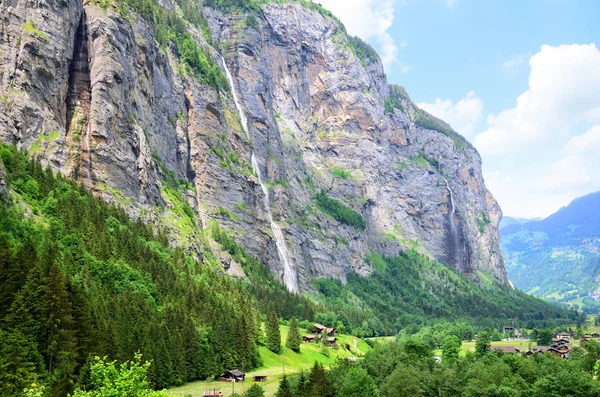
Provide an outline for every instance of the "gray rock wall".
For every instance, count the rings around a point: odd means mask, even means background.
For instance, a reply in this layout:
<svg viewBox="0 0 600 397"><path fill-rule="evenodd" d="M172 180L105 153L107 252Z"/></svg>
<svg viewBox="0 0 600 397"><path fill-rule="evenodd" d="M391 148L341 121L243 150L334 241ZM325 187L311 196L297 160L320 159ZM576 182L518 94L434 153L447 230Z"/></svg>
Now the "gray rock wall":
<svg viewBox="0 0 600 397"><path fill-rule="evenodd" d="M372 270L365 260L371 249L393 256L403 249L414 248L475 278L481 270L504 282L507 278L499 246L497 227L502 212L485 187L478 153L468 146L457 151L453 140L441 133L416 126L410 110L385 114L383 104L390 91L380 62L363 66L346 44L346 38L335 22L297 4L266 5L255 29L242 22L243 16L226 16L207 8L204 13L236 82L235 88L249 120L250 140L244 135L231 94L201 84L180 69L176 56L168 49L159 49L153 39L151 27L139 17L124 18L112 10L78 2L41 0L33 6L26 1L14 0L5 8L0 43L0 138L29 150L55 169L78 178L97 193L125 207L133 215L163 226L170 232L173 243L219 264L224 256L210 254L218 248L201 234L213 221L232 232L248 251L264 260L279 278L283 273L262 199L263 195L250 165L250 153L254 151L268 186L274 218L282 228L302 286L309 288L312 277L345 277L350 271L366 275ZM367 225L364 231L339 223L318 209L313 198L321 189L362 215ZM192 26L192 35L219 60L220 56ZM194 221L181 212L185 202L197 212ZM228 257L223 265L240 275L239 267ZM177 180L177 194L166 180ZM24 24L31 20L40 33ZM425 156L436 164L419 161Z"/></svg>

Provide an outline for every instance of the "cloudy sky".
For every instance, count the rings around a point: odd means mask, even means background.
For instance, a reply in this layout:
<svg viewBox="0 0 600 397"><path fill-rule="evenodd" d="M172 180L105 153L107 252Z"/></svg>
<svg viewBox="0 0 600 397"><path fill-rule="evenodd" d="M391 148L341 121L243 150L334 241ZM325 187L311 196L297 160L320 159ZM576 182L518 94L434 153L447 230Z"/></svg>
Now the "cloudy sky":
<svg viewBox="0 0 600 397"><path fill-rule="evenodd" d="M472 142L482 155L486 184L501 204L505 215L529 218L548 216L577 197L600 189L600 25L596 23L600 10L600 1L594 0L318 0L321 4L340 17L350 32L368 41L380 52L390 82L405 86L414 101L427 111L445 120Z"/></svg>

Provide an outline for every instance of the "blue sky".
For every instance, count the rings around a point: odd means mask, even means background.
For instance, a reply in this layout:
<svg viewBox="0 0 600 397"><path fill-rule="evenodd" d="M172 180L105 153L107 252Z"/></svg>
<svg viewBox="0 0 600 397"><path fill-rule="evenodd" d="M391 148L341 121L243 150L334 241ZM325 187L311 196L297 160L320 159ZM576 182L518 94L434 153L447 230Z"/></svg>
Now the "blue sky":
<svg viewBox="0 0 600 397"><path fill-rule="evenodd" d="M549 215L578 196L600 189L600 50L600 28L596 22L600 11L600 1L579 0L319 0L341 18L348 30L371 43L380 53L390 82L405 86L414 101L426 110L444 119L475 144L482 155L486 184L499 201L506 215L522 217L541 217Z"/></svg>

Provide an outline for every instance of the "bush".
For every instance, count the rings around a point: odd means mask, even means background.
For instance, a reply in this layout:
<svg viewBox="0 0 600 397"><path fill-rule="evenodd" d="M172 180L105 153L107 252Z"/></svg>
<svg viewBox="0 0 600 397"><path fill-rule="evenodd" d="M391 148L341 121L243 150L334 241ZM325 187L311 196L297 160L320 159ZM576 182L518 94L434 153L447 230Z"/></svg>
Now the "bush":
<svg viewBox="0 0 600 397"><path fill-rule="evenodd" d="M366 223L364 219L360 214L349 208L339 201L331 198L327 196L326 192L323 190L315 196L316 202L319 209L328 214L338 221L354 227L360 230L364 230L366 227Z"/></svg>

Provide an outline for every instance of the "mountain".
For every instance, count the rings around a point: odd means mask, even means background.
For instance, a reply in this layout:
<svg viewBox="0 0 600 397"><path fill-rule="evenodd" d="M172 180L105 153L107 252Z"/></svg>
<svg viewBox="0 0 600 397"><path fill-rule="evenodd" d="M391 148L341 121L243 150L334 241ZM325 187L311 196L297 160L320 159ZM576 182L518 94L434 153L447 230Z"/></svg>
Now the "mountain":
<svg viewBox="0 0 600 397"><path fill-rule="evenodd" d="M17 0L6 15L0 49L4 61L0 67L0 138L35 156L56 171L72 177L103 198L123 207L129 215L166 229L171 246L179 246L198 259L215 256L230 273L244 276L236 259L224 254L202 231L214 223L228 231L252 255L263 261L292 290L312 290L312 279L334 277L344 281L349 273L370 274L373 268L364 258L372 250L391 256L411 247L476 279L490 275L502 283L507 281L497 228L502 211L484 185L479 153L445 123L417 108L402 88L388 85L380 59L371 46L347 34L342 24L326 10L312 2L205 1L203 9L190 0L48 1L32 3Z"/></svg>
<svg viewBox="0 0 600 397"><path fill-rule="evenodd" d="M510 278L514 285L536 296L566 302L573 302L591 307L596 307L596 302L600 297L600 191L573 200L568 206L564 207L544 220L526 223L522 225L514 224L501 229L502 250L505 256Z"/></svg>
<svg viewBox="0 0 600 397"><path fill-rule="evenodd" d="M516 218L507 216L503 216L499 224L499 229L501 230L504 228L515 224L520 225L533 221L537 221L542 219L541 218L537 219Z"/></svg>

